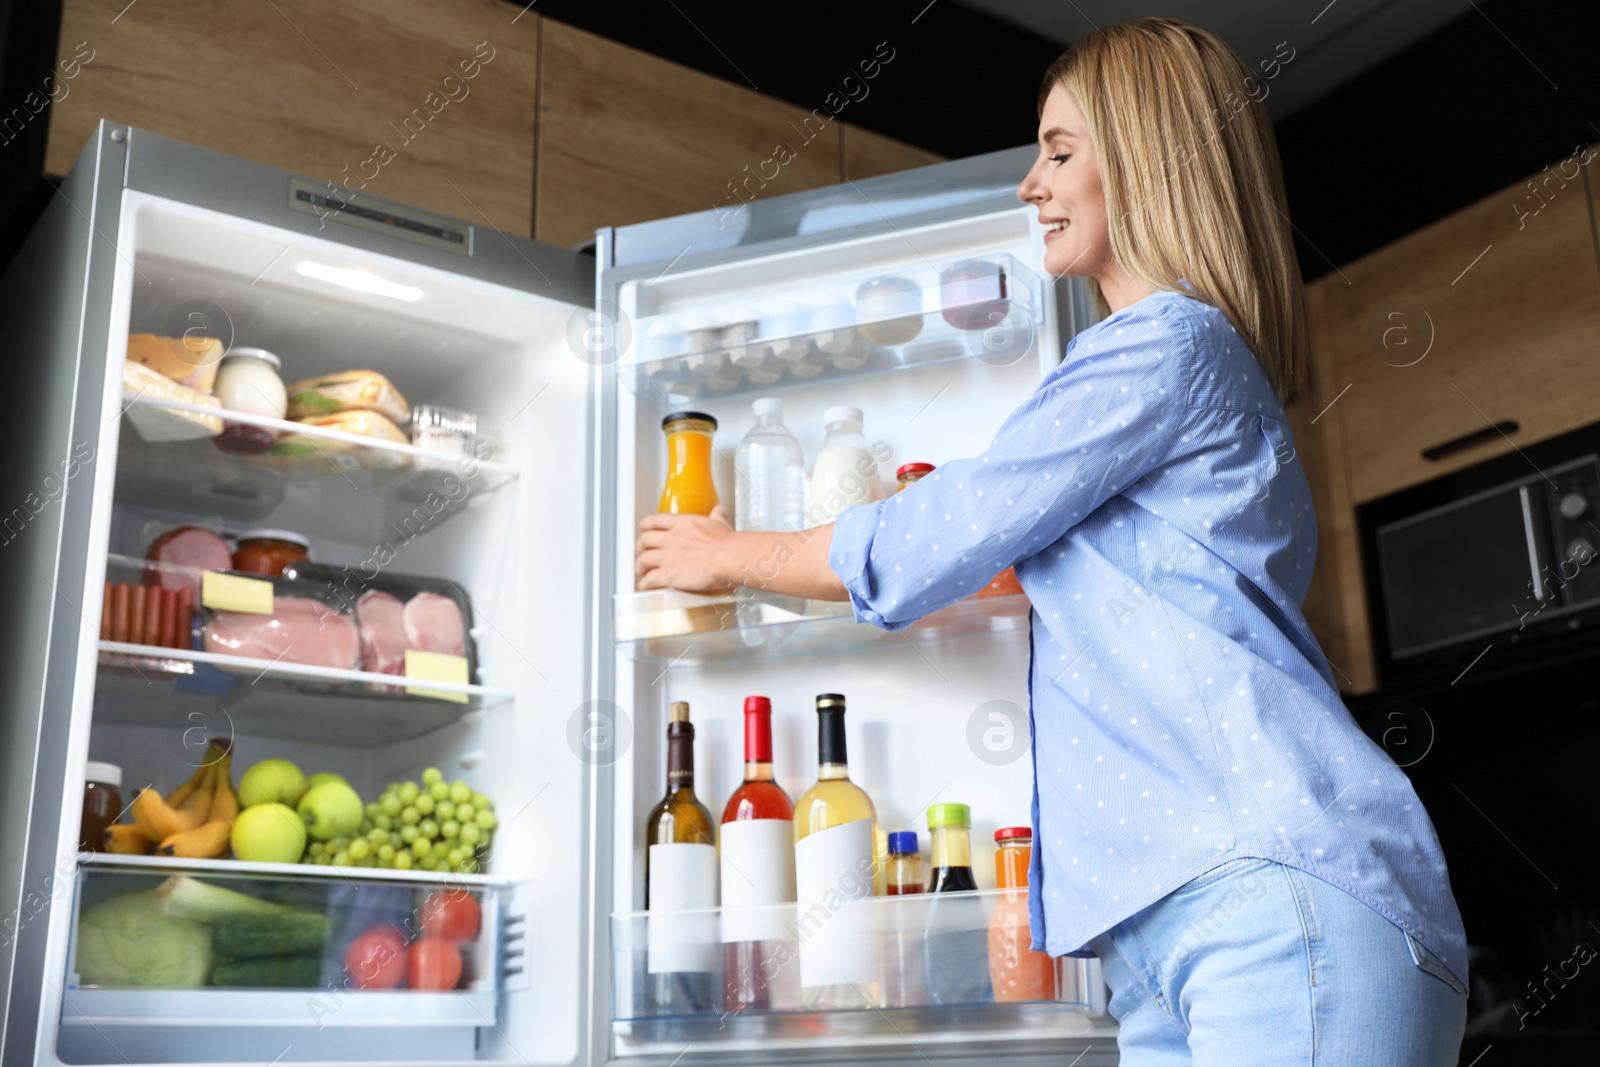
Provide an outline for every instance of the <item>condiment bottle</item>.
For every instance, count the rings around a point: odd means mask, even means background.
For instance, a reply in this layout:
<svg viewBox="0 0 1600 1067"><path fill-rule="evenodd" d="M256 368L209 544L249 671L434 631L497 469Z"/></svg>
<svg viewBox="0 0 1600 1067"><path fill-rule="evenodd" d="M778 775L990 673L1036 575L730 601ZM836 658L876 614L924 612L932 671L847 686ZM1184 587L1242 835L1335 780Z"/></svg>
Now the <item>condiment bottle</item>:
<svg viewBox="0 0 1600 1067"><path fill-rule="evenodd" d="M916 462L904 464L896 470L897 485L896 492L902 491L936 469L933 464Z"/></svg>
<svg viewBox="0 0 1600 1067"><path fill-rule="evenodd" d="M924 944L924 975L930 1003L942 1005L988 1003L994 1000L987 967L987 934L982 897L960 895L978 889L971 866L970 831L970 807L959 803L943 803L930 806L927 813L932 869L929 886L930 899Z"/></svg>
<svg viewBox="0 0 1600 1067"><path fill-rule="evenodd" d="M667 513L709 515L719 502L712 475L712 439L718 425L714 417L698 412L681 411L668 414L663 420L662 426L666 436L668 471L658 510Z"/></svg>
<svg viewBox="0 0 1600 1067"><path fill-rule="evenodd" d="M287 393L280 375L281 361L274 353L257 347L240 346L228 349L219 365L213 391L223 408L230 411L282 420L287 412ZM213 439L215 447L226 452L252 454L266 451L277 438L277 432L264 427L234 422L225 422L222 434Z"/></svg>
<svg viewBox="0 0 1600 1067"><path fill-rule="evenodd" d="M121 766L90 760L86 765L86 778L80 826L80 851L104 852L102 840L106 828L113 824L123 810L122 800L119 792L122 781Z"/></svg>
<svg viewBox="0 0 1600 1067"><path fill-rule="evenodd" d="M282 530L254 529L243 533L232 556L232 570L270 576L280 576L291 564L309 562L309 541L300 534Z"/></svg>
<svg viewBox="0 0 1600 1067"><path fill-rule="evenodd" d="M904 901L885 908L883 947L884 1007L918 1007L928 1003L923 977L922 942L926 920L923 907L914 901ZM918 839L915 831L896 831L888 835L886 895L893 897L924 895Z"/></svg>
<svg viewBox="0 0 1600 1067"><path fill-rule="evenodd" d="M1056 972L1054 960L1046 954L1031 950L1031 930L1027 892L1032 838L1030 827L1008 827L995 832L997 886L1002 890L990 919L988 937L990 974L995 1000L1001 1002L1052 1000L1056 997Z"/></svg>

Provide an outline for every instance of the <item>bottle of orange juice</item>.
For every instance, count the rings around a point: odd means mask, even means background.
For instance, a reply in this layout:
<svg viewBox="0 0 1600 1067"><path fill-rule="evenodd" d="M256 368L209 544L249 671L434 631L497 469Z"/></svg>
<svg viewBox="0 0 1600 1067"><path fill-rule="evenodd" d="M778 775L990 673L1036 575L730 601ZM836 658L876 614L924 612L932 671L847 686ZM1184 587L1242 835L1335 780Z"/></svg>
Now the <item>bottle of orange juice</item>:
<svg viewBox="0 0 1600 1067"><path fill-rule="evenodd" d="M662 423L667 442L668 471L658 510L667 513L709 515L719 502L712 475L712 439L718 425L714 417L698 412L680 411L667 414Z"/></svg>
<svg viewBox="0 0 1600 1067"><path fill-rule="evenodd" d="M1032 839L1030 827L1009 827L995 832L997 886L1001 890L995 910L991 916L988 934L990 976L996 1002L1052 1000L1056 997L1056 962L1046 954L1031 950L1031 930L1027 892L1018 891L1027 888Z"/></svg>

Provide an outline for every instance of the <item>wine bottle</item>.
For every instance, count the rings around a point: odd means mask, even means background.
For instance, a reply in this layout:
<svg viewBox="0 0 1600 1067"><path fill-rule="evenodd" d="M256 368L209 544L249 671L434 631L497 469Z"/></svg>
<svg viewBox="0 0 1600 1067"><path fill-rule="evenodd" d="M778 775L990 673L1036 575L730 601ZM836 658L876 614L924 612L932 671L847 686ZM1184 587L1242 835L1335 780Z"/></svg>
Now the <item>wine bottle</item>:
<svg viewBox="0 0 1600 1067"><path fill-rule="evenodd" d="M795 934L799 944L803 1006L815 1010L872 1007L878 1004L878 969L875 915L871 901L876 873L876 813L869 796L849 779L844 717L845 697L831 693L818 695L819 779L801 796L794 813L795 858L798 906Z"/></svg>
<svg viewBox="0 0 1600 1067"><path fill-rule="evenodd" d="M987 921L981 897L940 898L948 894L965 894L978 889L971 865L969 806L957 803L943 803L930 806L927 813L932 869L924 954L924 969L927 992L932 1003L943 1005L989 1003L994 999L989 975Z"/></svg>
<svg viewBox="0 0 1600 1067"><path fill-rule="evenodd" d="M768 697L749 696L744 703L744 780L727 801L722 817L720 846L724 956L724 1011L792 1009L797 1003L798 985L793 948L785 948L787 910L776 906L795 901L793 803L773 779L771 705Z"/></svg>
<svg viewBox="0 0 1600 1067"><path fill-rule="evenodd" d="M671 703L667 731L667 784L665 797L650 811L646 831L645 910L653 912L649 919L647 966L657 1010L687 1013L714 1012L713 976L716 966L716 929L714 920L707 931L706 918L717 905L717 859L711 815L694 793L693 727L687 702Z"/></svg>

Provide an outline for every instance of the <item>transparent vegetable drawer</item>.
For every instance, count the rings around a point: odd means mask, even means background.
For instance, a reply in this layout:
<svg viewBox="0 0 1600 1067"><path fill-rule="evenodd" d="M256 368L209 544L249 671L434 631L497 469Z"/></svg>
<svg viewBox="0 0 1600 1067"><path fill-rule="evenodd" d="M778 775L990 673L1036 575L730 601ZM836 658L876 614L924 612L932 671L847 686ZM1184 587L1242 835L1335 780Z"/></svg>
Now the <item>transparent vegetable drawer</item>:
<svg viewBox="0 0 1600 1067"><path fill-rule="evenodd" d="M633 1038L693 1037L699 1027L726 1032L729 1025L773 1037L799 1026L809 1030L843 1028L851 1034L883 1028L892 1033L899 1012L919 1014L925 1026L950 1026L956 1018L975 1028L1012 1026L1022 1019L1055 1012L1081 1013L1090 999L1085 960L1050 958L1030 951L1026 889L846 900L841 893L814 904L700 911L616 913L611 917L613 1017Z"/></svg>
<svg viewBox="0 0 1600 1067"><path fill-rule="evenodd" d="M189 874L96 867L93 860L80 867L61 1021L64 1028L172 1025L233 1028L476 1027L494 1026L504 956L515 955L520 929L502 913L499 887L419 880L363 880L359 878L212 872Z"/></svg>
<svg viewBox="0 0 1600 1067"><path fill-rule="evenodd" d="M632 391L672 402L758 391L966 358L1010 366L1035 349L1044 289L1038 277L1008 254L934 264L925 261L893 271L841 278L828 286L705 309L666 310L640 318L630 331L622 369Z"/></svg>

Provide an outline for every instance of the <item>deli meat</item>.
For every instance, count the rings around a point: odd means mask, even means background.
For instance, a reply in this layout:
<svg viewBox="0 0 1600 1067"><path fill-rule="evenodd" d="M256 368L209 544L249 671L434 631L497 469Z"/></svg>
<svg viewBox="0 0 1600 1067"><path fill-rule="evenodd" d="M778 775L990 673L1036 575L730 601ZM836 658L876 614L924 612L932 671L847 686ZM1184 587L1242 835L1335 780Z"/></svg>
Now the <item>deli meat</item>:
<svg viewBox="0 0 1600 1067"><path fill-rule="evenodd" d="M368 591L359 599L356 609L362 659L362 670L375 673L402 675L404 671L407 636L402 618L403 610L401 602L390 593L379 591Z"/></svg>
<svg viewBox="0 0 1600 1067"><path fill-rule="evenodd" d="M420 592L405 604L402 615L406 648L462 656L466 655L465 632L460 606L453 600L431 592Z"/></svg>
<svg viewBox="0 0 1600 1067"><path fill-rule="evenodd" d="M147 552L147 560L174 566L156 568L161 587L172 590L189 589L194 603L200 603L200 570L229 570L232 566L231 552L226 542L216 533L199 527L183 526L164 533L152 542Z"/></svg>
<svg viewBox="0 0 1600 1067"><path fill-rule="evenodd" d="M361 649L357 626L351 618L316 600L292 597L275 597L273 615L215 611L204 628L204 649L210 652L273 661L343 669L355 669L360 665Z"/></svg>

